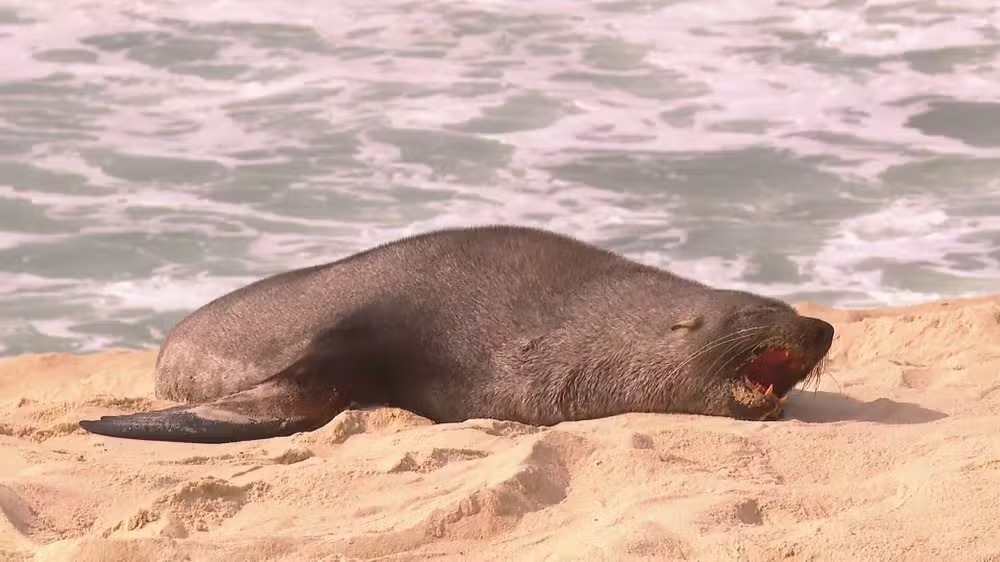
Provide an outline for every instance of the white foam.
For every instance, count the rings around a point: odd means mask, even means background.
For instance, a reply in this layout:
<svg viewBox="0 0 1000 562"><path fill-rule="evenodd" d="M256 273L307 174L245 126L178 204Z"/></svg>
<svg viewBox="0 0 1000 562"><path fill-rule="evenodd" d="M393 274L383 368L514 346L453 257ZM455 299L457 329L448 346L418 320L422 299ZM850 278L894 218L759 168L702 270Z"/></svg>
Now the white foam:
<svg viewBox="0 0 1000 562"><path fill-rule="evenodd" d="M919 96L990 103L1000 99L1000 64L984 59L924 73L902 57L918 51L995 45L1000 24L993 0L968 0L948 7L947 18L934 3L873 0L863 8L821 0L636 3L634 10L601 10L601 4L554 0L515 3L497 0L415 4L406 0L319 2L209 0L200 4L177 0L46 0L14 7L36 23L8 25L1 57L5 82L57 77L65 96L5 96L1 119L8 134L30 140L33 165L80 175L88 184L59 194L49 186L0 186L0 198L31 203L52 219L82 221L81 236L16 231L3 225L0 250L38 243L81 244L93 235L152 233L161 242L174 234L234 238L247 255L205 255L193 264L159 263L152 278L114 262L114 282L74 277L71 268L46 278L22 264L0 264L0 296L12 299L58 291L60 300L91 306L87 317L37 325L51 336L106 343L71 330L76 322L190 310L229 290L273 271L332 259L396 237L441 227L502 222L543 226L600 244L647 237L669 241L661 248L626 243L635 258L714 284L771 293L821 292L868 304L909 302L946 295L887 285L877 263L919 263L951 279L1000 279L988 234L1000 229L996 217L961 217L929 197L890 201L878 175L889 167L937 156L1000 157L1000 147L976 146L907 126L907 121L927 108L926 102L896 103ZM678 155L711 154L750 147L769 149L810 171L819 168L872 190L863 196L884 205L880 211L844 221L830 232L801 223L802 236L825 237L817 255L793 257L806 281L748 282L755 266L748 257L676 259L673 247L687 243L686 233L672 222L683 202L667 191L674 179L667 168L649 173L641 193L554 179L549 169L594 154L620 159L639 154L662 163ZM476 168L477 183L446 175L431 162L401 162L407 151L367 133L392 127L448 131L527 93L543 95L570 112L515 131L481 135L509 149L509 162L491 154L436 154ZM157 32L159 40L218 41L220 51L199 63L238 65L248 70L232 80L203 77L121 51L88 47L87 37L138 31ZM119 154L216 162L224 178L182 185L157 177L139 183L114 176L103 160ZM233 178L248 157L237 152L257 153L254 163L302 164L279 189L296 201L287 208L232 200ZM197 25L235 22L297 25L313 31L321 48L264 45L245 38L261 31L204 32ZM588 50L597 45L627 44L642 54L637 69L603 70L584 65ZM15 121L20 111L43 116L62 101L71 103L88 137ZM299 212L302 200L364 204L363 213L326 218ZM53 48L89 49L98 55L97 63L40 61L33 54ZM567 71L644 80L646 91L567 79ZM358 148L342 155L317 143L342 134ZM956 254L981 260L980 270L961 270L948 259ZM240 277L228 276L216 260L245 264ZM781 185L792 200L811 185ZM345 56L349 48L382 50L370 56ZM760 123L760 131L726 128L733 123ZM667 112L689 115L690 124L664 119ZM417 48L441 50L443 55L412 56ZM476 13L492 17L471 33ZM734 197L747 177L731 176ZM222 185L228 190L226 201L211 192ZM858 142L831 142L817 132ZM409 187L405 202L392 188ZM318 94L313 100L292 96L306 91ZM877 7L893 17L876 17Z"/></svg>
<svg viewBox="0 0 1000 562"><path fill-rule="evenodd" d="M0 295L10 295L25 296L31 294L40 292L46 289L59 289L71 287L76 284L76 280L70 279L63 279L44 277L27 273L15 272L6 272L0 271Z"/></svg>
<svg viewBox="0 0 1000 562"><path fill-rule="evenodd" d="M871 265L879 262L927 264L928 269L960 278L1000 278L1000 263L987 255L994 247L986 240L976 239L975 235L990 231L1000 234L1000 217L966 218L949 216L935 199L928 197L912 197L894 201L878 211L843 221L815 256L801 256L797 260L803 273L811 278L815 286L831 290L858 291L871 297L867 303L906 304L943 297L945 292L928 293L884 286L881 270ZM979 271L957 270L947 265L949 255L975 256L981 259L984 267Z"/></svg>
<svg viewBox="0 0 1000 562"><path fill-rule="evenodd" d="M222 278L201 273L197 273L190 277L181 278L159 274L147 279L122 281L107 283L92 287L98 298L102 299L104 305L120 309L144 309L157 312L180 311L191 311L228 292L256 280L251 277L230 277Z"/></svg>

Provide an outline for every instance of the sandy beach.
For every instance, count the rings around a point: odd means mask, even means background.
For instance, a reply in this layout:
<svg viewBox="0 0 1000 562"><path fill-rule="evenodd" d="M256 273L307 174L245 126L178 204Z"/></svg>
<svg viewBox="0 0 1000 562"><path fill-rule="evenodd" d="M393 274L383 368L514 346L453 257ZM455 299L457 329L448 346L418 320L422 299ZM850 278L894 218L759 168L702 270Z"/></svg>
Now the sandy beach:
<svg viewBox="0 0 1000 562"><path fill-rule="evenodd" d="M793 392L785 420L765 423L682 415L629 415L541 428L488 419L441 426L399 410L347 411L316 432L269 440L225 445L199 445L118 440L87 434L75 424L81 418L151 409L169 404L153 399L152 372L156 352L117 350L82 356L55 354L17 356L0 362L0 560L76 561L177 560L218 561L399 559L540 560L999 560L1000 548L1000 295L975 299L940 301L907 308L845 311L804 304L799 310L832 321L838 330L826 372L818 387Z"/></svg>

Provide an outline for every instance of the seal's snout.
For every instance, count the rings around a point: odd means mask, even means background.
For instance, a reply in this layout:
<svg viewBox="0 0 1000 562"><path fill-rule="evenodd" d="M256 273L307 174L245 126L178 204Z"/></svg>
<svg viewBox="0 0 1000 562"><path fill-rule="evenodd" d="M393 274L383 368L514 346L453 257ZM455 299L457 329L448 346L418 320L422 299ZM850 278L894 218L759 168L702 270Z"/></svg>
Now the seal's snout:
<svg viewBox="0 0 1000 562"><path fill-rule="evenodd" d="M832 344L835 331L833 326L827 322L816 318L808 317L802 317L810 322L810 333L811 339L816 351L821 354L825 354L829 349Z"/></svg>
<svg viewBox="0 0 1000 562"><path fill-rule="evenodd" d="M746 387L780 408L787 399L786 395L795 385L808 378L829 350L834 336L834 326L820 319L803 316L798 316L786 323L787 331L776 339L768 340L754 347L746 362L737 370L738 380Z"/></svg>

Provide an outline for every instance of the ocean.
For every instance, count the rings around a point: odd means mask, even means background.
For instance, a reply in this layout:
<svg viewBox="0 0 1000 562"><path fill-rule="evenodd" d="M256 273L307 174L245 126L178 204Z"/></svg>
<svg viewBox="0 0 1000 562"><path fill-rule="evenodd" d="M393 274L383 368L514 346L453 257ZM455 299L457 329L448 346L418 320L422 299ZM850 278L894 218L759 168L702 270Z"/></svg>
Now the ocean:
<svg viewBox="0 0 1000 562"><path fill-rule="evenodd" d="M440 227L504 222L547 227L714 285L845 307L885 306L1000 291L1000 5L993 1L618 0L322 1L8 0L0 10L0 355L54 351L85 352L113 347L154 348L177 320L209 300L253 280L294 267L330 261L379 243Z"/></svg>

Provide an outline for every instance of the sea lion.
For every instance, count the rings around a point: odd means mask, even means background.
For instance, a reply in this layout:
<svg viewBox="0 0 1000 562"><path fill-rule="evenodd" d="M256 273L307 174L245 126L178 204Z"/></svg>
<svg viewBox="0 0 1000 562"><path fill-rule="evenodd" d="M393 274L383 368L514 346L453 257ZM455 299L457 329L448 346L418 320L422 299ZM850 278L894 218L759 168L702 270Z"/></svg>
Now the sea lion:
<svg viewBox="0 0 1000 562"><path fill-rule="evenodd" d="M787 392L809 376L828 351L835 331L828 322L800 315L784 302L745 292L713 288L563 235L529 227L489 226L438 230L386 243L330 263L286 272L254 282L206 304L179 322L161 346L154 373L156 397L190 403L158 411L80 421L90 433L138 439L212 443L268 438L317 429L347 407L387 405L398 407L441 423L492 417L542 426L632 412L705 414L752 420L777 420Z"/></svg>

